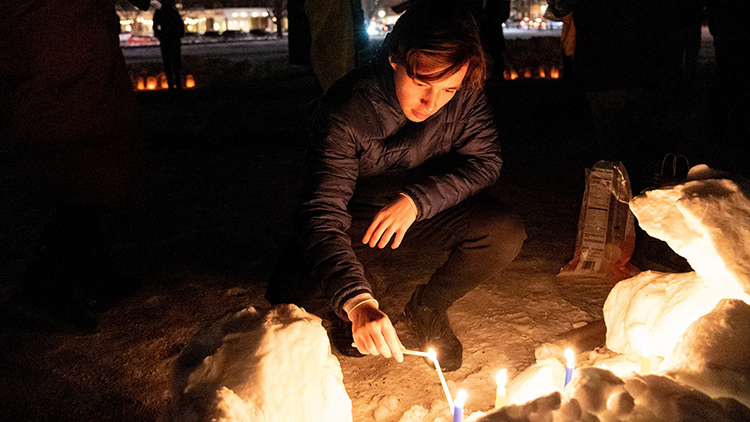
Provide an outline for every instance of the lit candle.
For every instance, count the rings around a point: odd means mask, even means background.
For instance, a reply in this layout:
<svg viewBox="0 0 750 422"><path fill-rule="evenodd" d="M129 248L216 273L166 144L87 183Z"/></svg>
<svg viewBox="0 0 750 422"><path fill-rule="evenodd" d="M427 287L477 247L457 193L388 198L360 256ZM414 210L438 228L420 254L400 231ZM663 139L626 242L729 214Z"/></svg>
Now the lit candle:
<svg viewBox="0 0 750 422"><path fill-rule="evenodd" d="M651 358L650 347L647 336L643 336L641 342L642 355L641 359L640 372L641 375L646 375L650 374L651 367L650 362Z"/></svg>
<svg viewBox="0 0 750 422"><path fill-rule="evenodd" d="M572 349L568 348L565 352L566 361L567 361L566 365L566 369L564 385L565 387L569 383L572 378L572 375L575 368L574 357L574 353Z"/></svg>
<svg viewBox="0 0 750 422"><path fill-rule="evenodd" d="M453 417L452 422L463 422L463 411L464 405L466 398L466 393L464 390L460 390L454 403L453 410Z"/></svg>
<svg viewBox="0 0 750 422"><path fill-rule="evenodd" d="M498 409L506 405L506 393L507 373L507 369L502 369L498 374L496 378L497 386L495 402L495 409Z"/></svg>
<svg viewBox="0 0 750 422"><path fill-rule="evenodd" d="M428 351L428 354L435 367L441 382L448 404L451 409L454 407L454 404L449 390L441 368L437 359L437 355L434 349L430 348Z"/></svg>

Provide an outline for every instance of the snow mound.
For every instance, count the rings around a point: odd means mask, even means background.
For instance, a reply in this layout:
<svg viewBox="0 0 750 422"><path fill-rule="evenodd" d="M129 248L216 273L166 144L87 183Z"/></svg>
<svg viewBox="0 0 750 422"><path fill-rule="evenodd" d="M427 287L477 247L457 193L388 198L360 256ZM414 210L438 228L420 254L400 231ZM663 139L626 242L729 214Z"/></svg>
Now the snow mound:
<svg viewBox="0 0 750 422"><path fill-rule="evenodd" d="M728 298L750 301L750 229L750 202L736 182L727 178L713 179L719 173L705 166L696 166L689 172L689 177L696 179L676 186L648 191L634 198L629 206L638 219L640 226L652 236L663 240L676 252L688 260L694 272L679 274L645 272L616 284L604 304L604 315L607 328L607 347L616 352L626 354L643 354L642 345L647 343L651 354L668 359L685 329L694 321L712 310L721 299Z"/></svg>
<svg viewBox="0 0 750 422"><path fill-rule="evenodd" d="M720 280L707 280L694 273L664 273L652 271L644 271L635 277L619 282L608 295L603 308L603 314L607 328L606 341L607 349L623 354L642 355L640 345L643 339L648 341L651 354L665 358L670 358L675 345L691 323L712 310L724 298L748 299L747 295L735 284L725 283Z"/></svg>
<svg viewBox="0 0 750 422"><path fill-rule="evenodd" d="M627 421L692 422L738 422L750 420L750 409L733 399L727 398L714 399L701 392L679 383L669 377L657 375L635 376L620 378L608 370L594 367L585 367L576 370L572 379L561 394L559 391L520 405L510 405L486 414L471 415L465 422L623 422Z"/></svg>
<svg viewBox="0 0 750 422"><path fill-rule="evenodd" d="M714 397L726 396L734 398L750 407L750 358L748 358L747 348L750 343L750 305L740 300L723 300L711 312L697 320L687 329L681 341L676 347L671 361L666 362L666 374L681 382L694 387Z"/></svg>
<svg viewBox="0 0 750 422"><path fill-rule="evenodd" d="M303 422L352 422L352 405L344 387L342 371L337 358L331 354L328 338L319 318L293 305L284 304L260 312L251 307L227 316L198 335L178 357L175 368L172 405L167 420L184 422L199 421L241 421L264 422L292 421Z"/></svg>
<svg viewBox="0 0 750 422"><path fill-rule="evenodd" d="M705 179L691 181L671 188L648 191L632 199L629 207L638 219L641 227L652 236L663 240L677 253L687 259L699 277L712 280L724 280L736 283L746 293L750 294L750 202L734 181L727 179Z"/></svg>

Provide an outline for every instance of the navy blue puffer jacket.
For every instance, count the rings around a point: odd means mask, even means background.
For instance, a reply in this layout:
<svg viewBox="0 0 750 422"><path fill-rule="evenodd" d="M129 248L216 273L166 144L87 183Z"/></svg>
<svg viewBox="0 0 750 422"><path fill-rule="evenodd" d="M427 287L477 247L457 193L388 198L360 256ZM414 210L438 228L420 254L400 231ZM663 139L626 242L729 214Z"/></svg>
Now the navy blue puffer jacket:
<svg viewBox="0 0 750 422"><path fill-rule="evenodd" d="M331 299L333 308L338 315L346 319L341 308L348 299L365 292L372 293L363 268L353 252L347 231L352 222L348 209L350 203L385 205L403 191L413 199L418 209L417 221L427 219L490 186L497 180L502 163L500 145L491 110L484 93L459 89L453 98L435 114L421 123L410 122L398 103L391 66L386 61L353 70L327 91L314 118L308 153L308 165L297 213L296 227L303 252L303 261Z"/></svg>

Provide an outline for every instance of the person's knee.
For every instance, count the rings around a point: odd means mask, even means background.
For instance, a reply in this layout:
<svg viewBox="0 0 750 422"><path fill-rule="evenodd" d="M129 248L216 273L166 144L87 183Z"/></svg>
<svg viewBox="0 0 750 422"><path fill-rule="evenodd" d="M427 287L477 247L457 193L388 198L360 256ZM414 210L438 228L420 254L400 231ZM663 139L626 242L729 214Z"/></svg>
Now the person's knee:
<svg viewBox="0 0 750 422"><path fill-rule="evenodd" d="M493 243L500 244L499 248L506 251L507 254L512 255L512 260L519 253L523 244L527 237L524 224L520 216L514 212L503 214L490 225L491 229L490 235L495 239Z"/></svg>
<svg viewBox="0 0 750 422"><path fill-rule="evenodd" d="M523 244L527 237L523 221L519 214L509 206L493 198L485 204L473 218L474 222L479 224L487 237L489 248L493 249L494 253L498 258L508 262L514 259L520 251Z"/></svg>

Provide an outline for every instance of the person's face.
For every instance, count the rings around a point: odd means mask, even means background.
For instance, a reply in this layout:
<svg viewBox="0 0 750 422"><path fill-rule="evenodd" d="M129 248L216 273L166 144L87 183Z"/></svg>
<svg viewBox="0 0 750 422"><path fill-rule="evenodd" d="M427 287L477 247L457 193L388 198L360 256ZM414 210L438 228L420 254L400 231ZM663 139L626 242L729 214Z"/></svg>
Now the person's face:
<svg viewBox="0 0 750 422"><path fill-rule="evenodd" d="M392 61L390 63L394 70L394 79L397 97L404 113L409 120L415 122L422 122L438 111L451 100L461 85L468 68L468 64L463 66L459 71L438 81L427 82L420 80L420 76L427 76L438 73L449 66L445 65L440 66L430 62L423 56L419 56L416 61L414 78L409 77L405 67Z"/></svg>

